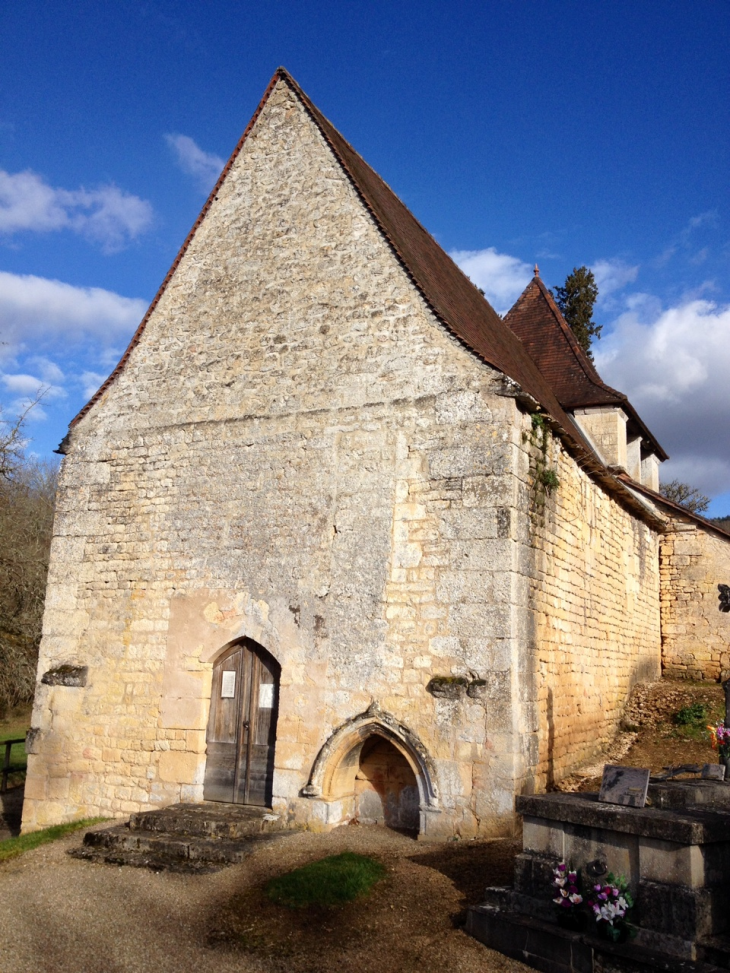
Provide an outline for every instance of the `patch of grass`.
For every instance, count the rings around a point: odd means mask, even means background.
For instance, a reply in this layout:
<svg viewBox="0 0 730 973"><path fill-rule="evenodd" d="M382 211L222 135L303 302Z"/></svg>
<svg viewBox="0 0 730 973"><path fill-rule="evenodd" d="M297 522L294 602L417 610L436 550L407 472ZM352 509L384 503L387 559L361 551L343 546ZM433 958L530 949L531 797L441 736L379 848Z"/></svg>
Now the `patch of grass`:
<svg viewBox="0 0 730 973"><path fill-rule="evenodd" d="M30 706L24 705L13 709L4 719L0 720L0 767L4 761L5 755L5 748L2 744L7 740L24 738L30 723ZM11 788L24 780L27 761L24 743L14 745L11 749L10 762L12 766L16 768L16 772L9 774L8 783Z"/></svg>
<svg viewBox="0 0 730 973"><path fill-rule="evenodd" d="M683 726L705 726L709 717L708 709L704 704L697 702L679 709L673 716L673 721L676 725Z"/></svg>
<svg viewBox="0 0 730 973"><path fill-rule="evenodd" d="M350 852L346 852L310 863L268 882L265 889L267 895L274 903L293 908L302 908L313 905L332 906L351 901L368 893L374 884L383 879L387 873L387 869L374 859Z"/></svg>
<svg viewBox="0 0 730 973"><path fill-rule="evenodd" d="M0 841L0 862L13 858L42 845L53 841L73 832L103 822L105 818L95 817L54 826L24 835Z"/></svg>
<svg viewBox="0 0 730 973"><path fill-rule="evenodd" d="M684 706L672 714L670 735L683 740L689 740L697 742L709 742L708 724L715 723L724 717L724 706L710 702L702 702L698 701Z"/></svg>

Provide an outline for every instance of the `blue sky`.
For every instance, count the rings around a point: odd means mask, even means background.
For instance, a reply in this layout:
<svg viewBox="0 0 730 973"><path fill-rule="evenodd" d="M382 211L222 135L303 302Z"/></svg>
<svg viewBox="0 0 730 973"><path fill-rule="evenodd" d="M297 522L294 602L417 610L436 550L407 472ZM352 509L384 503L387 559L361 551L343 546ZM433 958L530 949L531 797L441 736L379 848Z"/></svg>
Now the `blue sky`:
<svg viewBox="0 0 730 973"><path fill-rule="evenodd" d="M34 452L49 456L70 420L116 363L194 220L216 175L244 129L277 65L285 65L311 97L503 312L520 293L536 260L548 285L560 283L575 265L591 265L602 289L595 318L605 326L595 357L605 380L626 392L672 457L663 475L688 480L713 497L711 515L730 513L730 208L728 204L730 13L728 0L600 2L494 0L489 3L215 2L17 0L0 8L0 339L0 398L8 417L42 384L48 391L27 422Z"/></svg>

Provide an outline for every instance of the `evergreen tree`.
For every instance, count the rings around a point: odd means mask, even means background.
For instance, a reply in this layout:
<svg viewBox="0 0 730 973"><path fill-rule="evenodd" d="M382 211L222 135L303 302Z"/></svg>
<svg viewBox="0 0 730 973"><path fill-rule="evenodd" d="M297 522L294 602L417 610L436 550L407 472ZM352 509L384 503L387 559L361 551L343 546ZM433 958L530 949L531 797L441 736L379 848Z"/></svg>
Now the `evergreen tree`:
<svg viewBox="0 0 730 973"><path fill-rule="evenodd" d="M592 360L591 343L594 337L599 339L602 326L595 323L592 317L594 306L598 296L598 291L593 272L585 266L573 269L572 273L566 278L564 286L557 286L551 292L564 317L587 356Z"/></svg>

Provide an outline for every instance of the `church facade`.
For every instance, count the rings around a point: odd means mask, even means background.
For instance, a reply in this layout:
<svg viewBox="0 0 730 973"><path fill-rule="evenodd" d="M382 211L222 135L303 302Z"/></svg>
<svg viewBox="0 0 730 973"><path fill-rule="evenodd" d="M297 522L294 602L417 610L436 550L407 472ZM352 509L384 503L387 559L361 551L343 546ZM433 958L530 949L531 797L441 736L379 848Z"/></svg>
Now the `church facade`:
<svg viewBox="0 0 730 973"><path fill-rule="evenodd" d="M280 68L118 367L69 428L59 490L22 822L25 830L89 815L117 816L174 803L212 800L265 806L289 825L324 829L354 820L383 823L436 837L507 834L514 827L513 796L543 789L597 752L615 733L632 684L661 675L663 659L674 673L715 678L727 667L729 616L717 611L717 583L729 580L730 536L658 497L658 467L666 455L624 396L600 382L537 276L503 321L377 175Z"/></svg>

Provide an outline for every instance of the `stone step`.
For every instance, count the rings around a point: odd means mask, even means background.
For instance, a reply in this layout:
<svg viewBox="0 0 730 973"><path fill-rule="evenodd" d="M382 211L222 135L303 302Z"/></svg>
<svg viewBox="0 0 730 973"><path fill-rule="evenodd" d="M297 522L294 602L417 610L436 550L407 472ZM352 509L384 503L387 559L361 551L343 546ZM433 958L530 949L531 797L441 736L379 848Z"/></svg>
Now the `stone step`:
<svg viewBox="0 0 730 973"><path fill-rule="evenodd" d="M100 831L88 832L84 837L83 846L70 851L73 856L87 860L147 867L157 870L198 871L210 871L243 861L262 842L274 840L281 835L252 835L234 840L208 837L184 836L162 832L147 832L133 831L125 824Z"/></svg>
<svg viewBox="0 0 730 973"><path fill-rule="evenodd" d="M711 937L704 937L697 942L697 950L698 958L708 963L711 963L720 968L726 970L730 970L730 937L726 936L715 936Z"/></svg>
<svg viewBox="0 0 730 973"><path fill-rule="evenodd" d="M199 805L181 804L158 810L133 814L128 824L116 825L100 831L87 831L81 848L72 849L69 854L85 860L163 870L194 872L210 871L243 861L257 845L293 833L282 828L277 817L266 809L208 803Z"/></svg>
<svg viewBox="0 0 730 973"><path fill-rule="evenodd" d="M161 832L172 834L193 835L235 839L282 830L281 818L266 808L205 802L198 804L178 804L157 810L141 812L131 815L129 825L130 831Z"/></svg>
<svg viewBox="0 0 730 973"><path fill-rule="evenodd" d="M156 872L175 872L189 874L205 874L219 871L227 865L217 864L197 860L163 857L146 852L111 848L93 848L81 846L68 851L69 856L94 863L100 863L113 865L146 868Z"/></svg>

